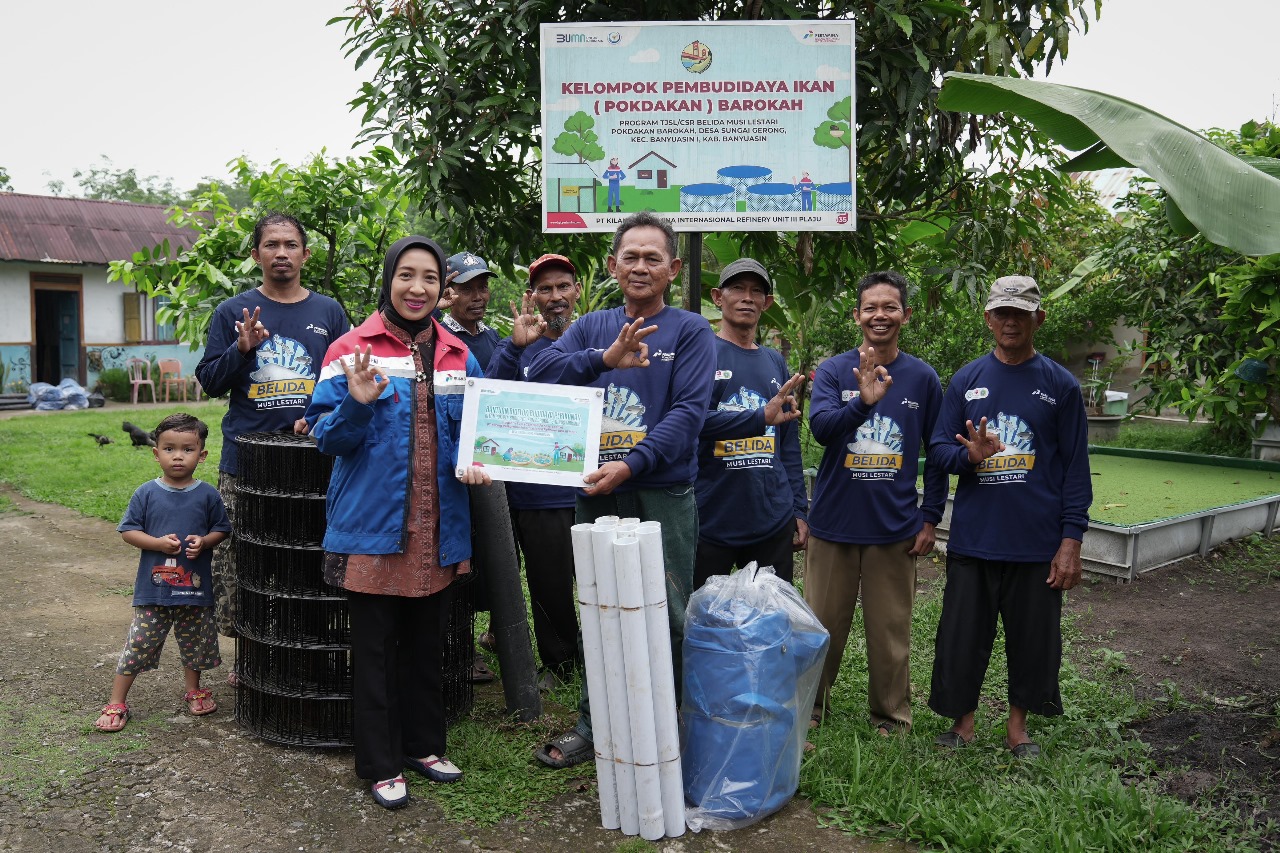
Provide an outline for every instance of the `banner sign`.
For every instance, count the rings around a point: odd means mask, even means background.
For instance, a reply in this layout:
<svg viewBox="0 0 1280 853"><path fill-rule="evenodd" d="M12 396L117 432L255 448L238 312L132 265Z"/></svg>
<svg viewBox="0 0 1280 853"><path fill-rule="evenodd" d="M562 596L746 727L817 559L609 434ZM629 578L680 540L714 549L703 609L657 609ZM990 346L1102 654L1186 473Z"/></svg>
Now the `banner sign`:
<svg viewBox="0 0 1280 853"><path fill-rule="evenodd" d="M597 469L603 406L603 390L599 388L468 378L465 387L458 457L459 470L472 465L483 466L492 479L582 488L584 475Z"/></svg>
<svg viewBox="0 0 1280 853"><path fill-rule="evenodd" d="M854 144L854 34L852 21L756 21L563 24L541 26L544 232L612 232L628 213L654 209L682 231L805 230L851 230L855 227Z"/></svg>

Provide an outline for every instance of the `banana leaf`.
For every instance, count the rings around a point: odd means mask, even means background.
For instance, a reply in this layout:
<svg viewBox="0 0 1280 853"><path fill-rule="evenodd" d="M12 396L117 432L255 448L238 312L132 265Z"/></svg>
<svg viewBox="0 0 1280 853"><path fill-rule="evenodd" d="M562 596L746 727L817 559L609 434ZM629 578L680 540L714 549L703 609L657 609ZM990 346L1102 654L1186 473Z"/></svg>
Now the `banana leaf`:
<svg viewBox="0 0 1280 853"><path fill-rule="evenodd" d="M1160 184L1170 199L1167 212L1171 223L1183 233L1198 231L1214 243L1254 257L1280 252L1280 161L1258 157L1242 158L1224 150L1203 136L1143 106L1103 93L1035 80L949 72L939 97L939 107L951 111L981 114L1010 113L1027 120L1068 150L1082 152L1059 167L1063 171L1081 171L1130 166L1143 170Z"/></svg>

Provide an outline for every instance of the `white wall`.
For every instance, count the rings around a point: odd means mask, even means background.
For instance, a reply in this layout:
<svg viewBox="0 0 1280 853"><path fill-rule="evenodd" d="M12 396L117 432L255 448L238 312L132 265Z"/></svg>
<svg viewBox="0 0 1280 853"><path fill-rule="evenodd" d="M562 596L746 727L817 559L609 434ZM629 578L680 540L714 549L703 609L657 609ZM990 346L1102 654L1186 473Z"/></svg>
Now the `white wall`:
<svg viewBox="0 0 1280 853"><path fill-rule="evenodd" d="M35 263L31 262L0 262L0 343L30 343L32 339L31 272L59 275L77 275L81 277L84 339L82 345L124 343L123 295L127 289L121 282L107 282L107 270L104 266Z"/></svg>
<svg viewBox="0 0 1280 853"><path fill-rule="evenodd" d="M0 343L24 343L31 341L31 316L29 274L30 265L0 262L0 307Z"/></svg>

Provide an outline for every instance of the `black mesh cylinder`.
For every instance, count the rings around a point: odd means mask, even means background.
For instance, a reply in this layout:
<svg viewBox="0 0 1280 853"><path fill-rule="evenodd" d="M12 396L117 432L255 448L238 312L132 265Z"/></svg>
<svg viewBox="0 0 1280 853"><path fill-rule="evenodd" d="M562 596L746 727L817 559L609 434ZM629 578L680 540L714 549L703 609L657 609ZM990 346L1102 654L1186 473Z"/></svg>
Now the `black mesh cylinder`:
<svg viewBox="0 0 1280 853"><path fill-rule="evenodd" d="M319 452L310 438L286 433L249 433L238 437L237 521L234 544L237 562L235 626L240 636L236 656L237 688L236 717L242 727L267 741L315 748L353 745L352 667L346 594L323 581L325 498L334 459ZM473 700L470 678L473 611L468 595L455 595L447 633L444 685L445 717L450 723L470 711Z"/></svg>

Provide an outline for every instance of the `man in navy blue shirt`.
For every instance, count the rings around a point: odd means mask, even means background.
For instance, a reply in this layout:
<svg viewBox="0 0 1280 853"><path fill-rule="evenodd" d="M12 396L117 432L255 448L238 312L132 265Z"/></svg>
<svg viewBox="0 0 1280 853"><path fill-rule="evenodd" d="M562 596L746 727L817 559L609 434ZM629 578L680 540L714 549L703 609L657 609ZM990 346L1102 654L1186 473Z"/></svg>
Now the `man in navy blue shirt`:
<svg viewBox="0 0 1280 853"><path fill-rule="evenodd" d="M1062 593L1076 586L1083 575L1080 550L1092 497L1085 410L1079 383L1067 370L1036 351L1033 336L1045 320L1038 283L1028 276L1006 276L993 281L984 316L995 338L994 351L964 366L951 378L929 447L929 462L958 477L948 543L946 583L928 706L940 715L953 718L953 727L936 739L940 746L961 747L975 738L975 714L999 619L1004 625L1008 673L1006 745L1017 758L1034 758L1041 752L1027 732L1027 714L1062 715L1059 679L1062 646L1060 624Z"/></svg>
<svg viewBox="0 0 1280 853"><path fill-rule="evenodd" d="M773 303L772 281L764 267L752 258L741 258L724 267L711 297L723 315L716 341L716 362L709 411L700 436L698 455L699 471L695 489L699 515L699 532L694 579L695 590L713 575L725 574L750 562L773 567L778 576L789 581L793 578L793 550L804 548L808 535L806 494L797 420L801 417L794 393L804 377L800 374L790 375L781 353L755 342L761 315Z"/></svg>
<svg viewBox="0 0 1280 853"><path fill-rule="evenodd" d="M665 304L666 290L681 268L674 231L669 223L649 211L629 215L616 230L607 266L623 291L624 306L591 312L577 319L560 338L533 358L527 380L598 387L605 391L598 469L584 477L586 484L577 498L576 521L585 522L609 515L659 521L667 579L667 599L676 686L680 687L685 606L691 593L697 534L697 507L693 490L697 472L696 442L708 409L714 364L714 335L704 317ZM595 756L585 678L576 728L552 740L537 752L539 760L552 767L568 767Z"/></svg>
<svg viewBox="0 0 1280 853"><path fill-rule="evenodd" d="M441 309L448 308L439 318L442 324L462 340L483 368L488 364L500 340L498 333L482 321L491 298L489 281L494 275L483 258L469 251L455 254L447 259L446 287L441 299Z"/></svg>
<svg viewBox="0 0 1280 853"><path fill-rule="evenodd" d="M945 507L946 477L936 466L925 470L923 501L916 489L920 451L933 432L943 395L937 374L927 363L899 349L900 330L909 322L908 281L896 271L871 272L858 282L855 318L863 333L860 347L827 359L815 371L809 412L811 434L826 447L815 479L804 596L832 637L810 721L819 722L829 708L830 695L839 672L857 603L862 604L868 673L868 706L872 723L883 736L911 727L910 648L912 609L916 591L916 560L934 549L934 529Z"/></svg>
<svg viewBox="0 0 1280 853"><path fill-rule="evenodd" d="M196 368L196 377L209 396L229 395L228 410L222 421L223 442L218 487L234 529L237 514L236 485L239 475L236 437L245 433L282 431L307 432L304 417L328 346L350 328L349 319L338 301L302 287L301 270L310 255L305 230L295 217L277 213L264 216L256 223L251 254L262 269L262 284L220 303L211 319L206 350ZM234 547L230 538L218 546L213 557L213 588L219 632L228 637L237 636L234 626L236 571Z"/></svg>

